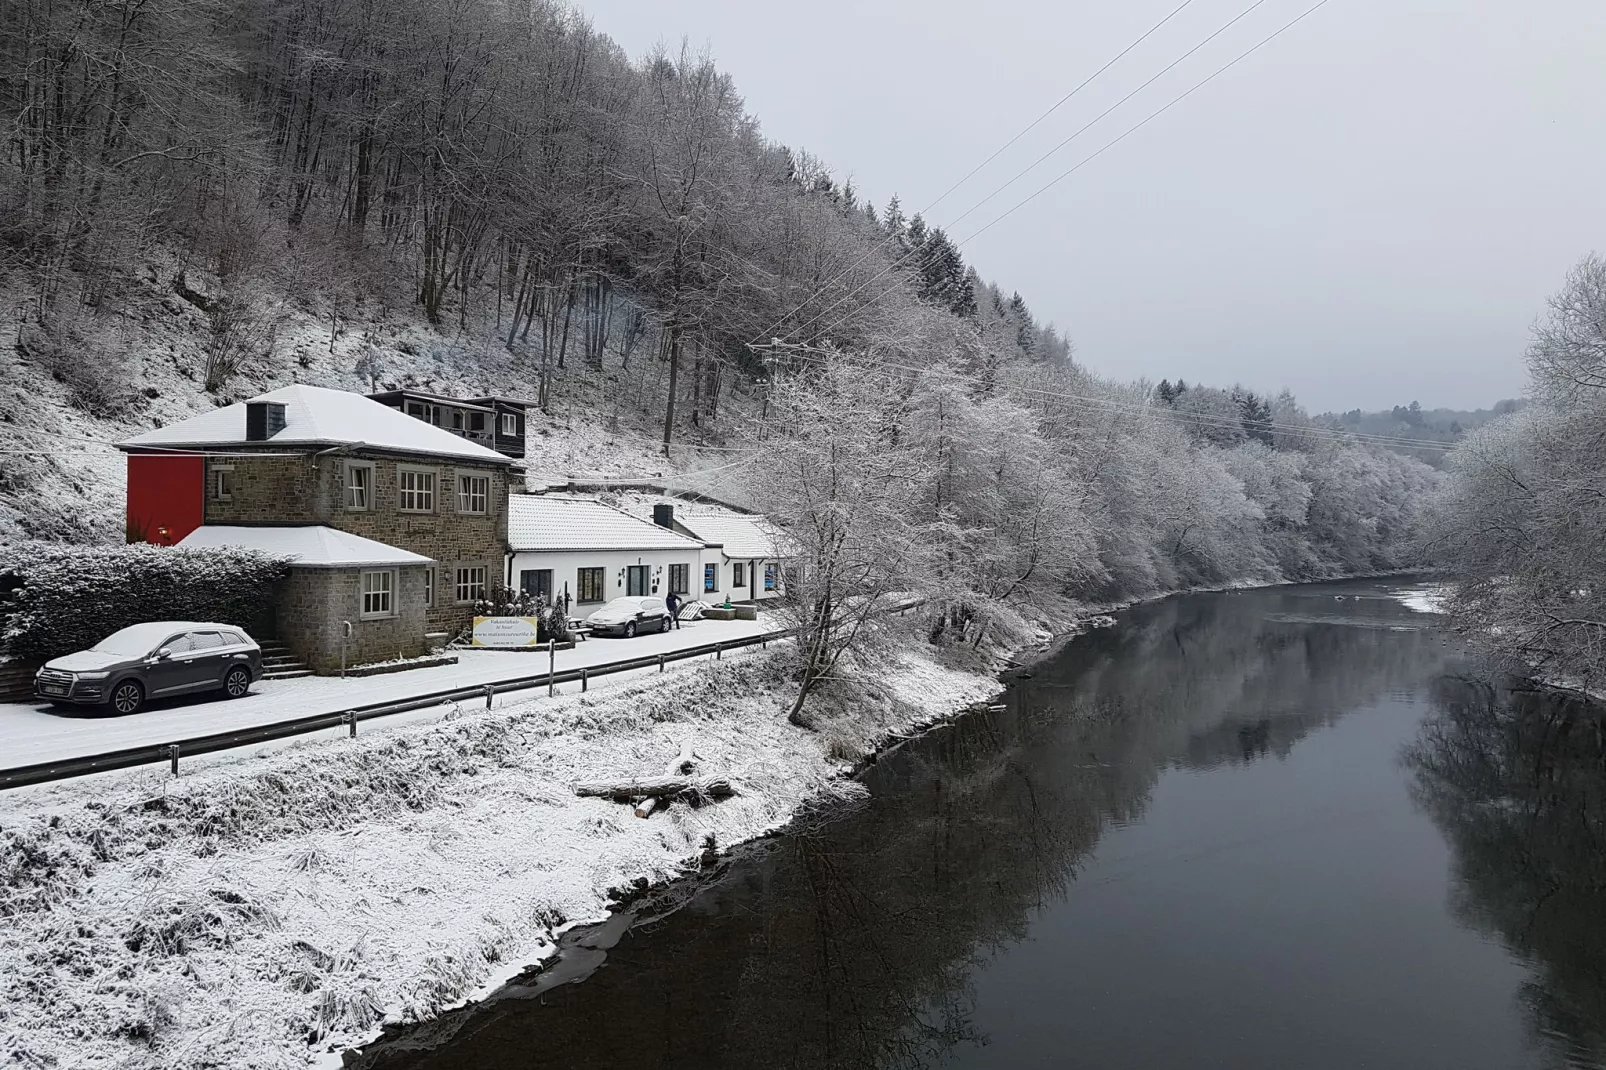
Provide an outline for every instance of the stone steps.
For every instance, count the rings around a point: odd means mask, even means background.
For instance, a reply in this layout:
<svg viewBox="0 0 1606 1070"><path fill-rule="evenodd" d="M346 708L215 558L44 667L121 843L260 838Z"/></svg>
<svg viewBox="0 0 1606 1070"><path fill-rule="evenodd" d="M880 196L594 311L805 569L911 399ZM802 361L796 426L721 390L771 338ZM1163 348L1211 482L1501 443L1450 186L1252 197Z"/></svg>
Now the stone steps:
<svg viewBox="0 0 1606 1070"><path fill-rule="evenodd" d="M290 667L266 669L262 676L262 680L284 680L308 677L313 675L312 671L304 666L299 665L295 667Z"/></svg>

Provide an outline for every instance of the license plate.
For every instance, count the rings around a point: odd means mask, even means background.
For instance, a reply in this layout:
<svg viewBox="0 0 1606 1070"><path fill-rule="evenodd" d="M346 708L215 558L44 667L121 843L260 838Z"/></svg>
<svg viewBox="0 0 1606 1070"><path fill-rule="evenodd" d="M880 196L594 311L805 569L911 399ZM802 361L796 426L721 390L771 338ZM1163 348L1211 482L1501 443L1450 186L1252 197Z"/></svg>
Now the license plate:
<svg viewBox="0 0 1606 1070"><path fill-rule="evenodd" d="M69 690L66 686L54 685L41 685L40 690L42 693L52 695L60 695L64 696L68 694Z"/></svg>

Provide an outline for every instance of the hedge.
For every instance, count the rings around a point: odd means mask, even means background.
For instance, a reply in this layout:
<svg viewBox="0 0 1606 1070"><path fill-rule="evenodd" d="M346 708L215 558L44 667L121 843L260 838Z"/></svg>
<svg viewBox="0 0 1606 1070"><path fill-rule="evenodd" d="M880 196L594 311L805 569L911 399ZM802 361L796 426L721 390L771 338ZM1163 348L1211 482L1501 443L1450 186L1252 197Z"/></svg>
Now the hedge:
<svg viewBox="0 0 1606 1070"><path fill-rule="evenodd" d="M0 548L0 636L0 648L14 657L47 659L91 647L115 631L136 623L163 620L190 620L225 623L260 632L272 625L273 588L288 572L288 559L241 549L206 549L161 547L145 544L94 547L35 544Z"/></svg>

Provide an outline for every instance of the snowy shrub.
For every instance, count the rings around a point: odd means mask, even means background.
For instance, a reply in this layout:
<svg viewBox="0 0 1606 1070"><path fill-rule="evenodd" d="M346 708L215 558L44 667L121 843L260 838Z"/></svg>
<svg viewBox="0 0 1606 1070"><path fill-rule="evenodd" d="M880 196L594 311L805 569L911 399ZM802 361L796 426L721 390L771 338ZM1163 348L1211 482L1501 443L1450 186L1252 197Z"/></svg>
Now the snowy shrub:
<svg viewBox="0 0 1606 1070"><path fill-rule="evenodd" d="M143 406L145 401L117 341L106 328L97 328L88 318L78 322L60 322L45 326L32 326L19 331L16 348L49 372L50 376L66 388L70 403L76 408L101 418L118 418Z"/></svg>
<svg viewBox="0 0 1606 1070"><path fill-rule="evenodd" d="M12 548L0 563L0 589L21 581L0 602L0 645L12 656L47 659L93 646L108 635L131 624L161 620L199 620L260 629L271 606L273 587L287 572L286 560L242 549L192 549L135 544L118 547L72 547L37 544L24 549Z"/></svg>

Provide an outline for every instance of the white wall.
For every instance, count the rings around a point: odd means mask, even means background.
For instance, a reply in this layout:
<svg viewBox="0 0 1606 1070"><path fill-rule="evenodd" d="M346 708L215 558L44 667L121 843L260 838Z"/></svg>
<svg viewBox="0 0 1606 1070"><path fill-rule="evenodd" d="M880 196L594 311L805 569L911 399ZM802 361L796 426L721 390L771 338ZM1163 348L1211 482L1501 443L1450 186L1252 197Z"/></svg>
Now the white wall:
<svg viewBox="0 0 1606 1070"><path fill-rule="evenodd" d="M713 603L749 601L753 598L753 586L733 587L734 563L717 549L688 548L684 550L618 551L523 551L512 554L512 572L503 578L515 591L521 587L521 572L525 570L553 569L554 592L560 596L566 587L574 600L570 611L582 617L598 604L578 602L578 570L583 567L604 567L606 584L605 600L625 596L628 589L620 573L629 565L647 565L651 568L649 594L664 598L668 593L669 564L687 564L689 572L687 599L699 599ZM780 590L763 590L764 561L756 562L758 596L761 601L778 597ZM713 565L716 570L716 591L704 591L704 565ZM741 559L745 571L751 571L749 562Z"/></svg>
<svg viewBox="0 0 1606 1070"><path fill-rule="evenodd" d="M759 601L780 597L780 580L778 576L776 589L765 591L763 580L766 561L751 562L745 559L732 560L717 549L710 548L703 552L702 566L716 566L717 590L713 592L703 592L702 568L694 579L694 595L712 603L721 603L728 599L734 603L753 600L755 585ZM733 586L735 563L741 563L745 573L757 573L756 585L752 575L746 575L747 584L739 588Z"/></svg>
<svg viewBox="0 0 1606 1070"><path fill-rule="evenodd" d="M648 594L663 598L668 594L669 564L685 564L688 568L688 598L701 597L701 559L706 552L692 546L682 550L618 551L525 551L513 553L511 577L504 577L515 591L521 587L521 572L525 570L552 569L554 593L561 596L566 587L572 599L571 612L581 617L601 603L579 603L578 570L584 567L603 567L605 582L604 601L627 595L628 588L622 574L628 565L646 565L650 568Z"/></svg>

